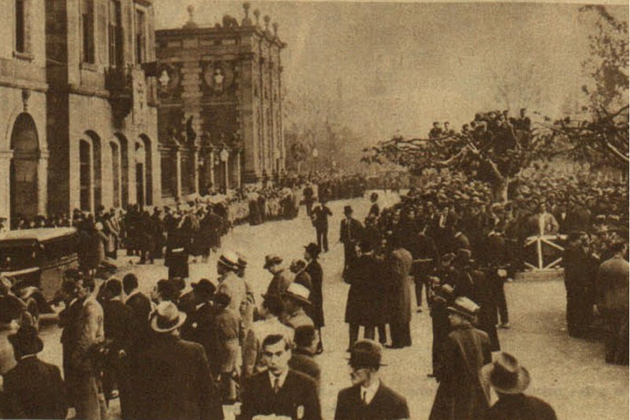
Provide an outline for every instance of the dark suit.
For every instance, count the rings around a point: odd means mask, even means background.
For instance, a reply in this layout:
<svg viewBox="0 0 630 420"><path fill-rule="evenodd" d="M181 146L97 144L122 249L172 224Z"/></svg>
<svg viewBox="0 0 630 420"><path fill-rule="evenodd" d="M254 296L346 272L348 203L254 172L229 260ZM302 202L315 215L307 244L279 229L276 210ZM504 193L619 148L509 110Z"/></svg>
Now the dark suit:
<svg viewBox="0 0 630 420"><path fill-rule="evenodd" d="M163 335L155 338L154 342L139 358L135 377L137 390L134 394L137 399L137 418L151 420L170 420L174 419L189 420L218 420L223 419L223 411L211 373L204 349L200 344L186 341L170 335Z"/></svg>
<svg viewBox="0 0 630 420"><path fill-rule="evenodd" d="M319 365L314 359L313 354L306 350L298 348L293 351L289 364L290 368L298 372L300 372L310 377L315 380L319 390L321 375L321 371Z"/></svg>
<svg viewBox="0 0 630 420"><path fill-rule="evenodd" d="M509 395L505 394L487 411L486 420L530 420L534 419L539 420L556 420L557 418L553 408L547 403L535 397L529 396L522 394Z"/></svg>
<svg viewBox="0 0 630 420"><path fill-rule="evenodd" d="M211 355L213 352L213 338L215 335L213 331L213 325L215 317L213 307L209 302L202 306L190 314L181 331L181 339L199 343L204 347L212 372L215 376L219 374L219 369L218 360L212 360Z"/></svg>
<svg viewBox="0 0 630 420"><path fill-rule="evenodd" d="M14 406L19 408L18 412L27 419L65 419L67 411L67 406L63 381L58 367L41 361L36 357L28 357L23 359L12 369L4 375L4 388L5 396Z"/></svg>
<svg viewBox="0 0 630 420"><path fill-rule="evenodd" d="M132 346L134 351L138 352L147 348L152 334L149 323L149 315L151 311L151 301L147 296L141 293L137 293L128 298L125 303L132 311L134 318L134 325L136 329L134 334Z"/></svg>
<svg viewBox="0 0 630 420"><path fill-rule="evenodd" d="M344 268L343 275L344 278L350 265L356 258L356 247L363 238L363 226L358 220L351 218L349 219L345 218L341 221L340 230L340 240L344 245Z"/></svg>
<svg viewBox="0 0 630 420"><path fill-rule="evenodd" d="M322 420L321 409L315 381L309 377L290 369L284 383L277 394L273 392L268 372L261 372L252 377L245 388L242 400L243 402L241 420L250 420L259 415L267 415L274 414L278 416L287 416L295 420L299 418L306 420ZM298 417L299 412L303 411L302 417Z"/></svg>
<svg viewBox="0 0 630 420"><path fill-rule="evenodd" d="M381 382L378 389L371 402L367 405L362 401L360 385L344 389L338 393L337 405L334 420L396 420L409 419L410 417L406 399L385 385Z"/></svg>
<svg viewBox="0 0 630 420"><path fill-rule="evenodd" d="M107 394L113 390L113 381L117 382L120 395L121 413L123 418L128 418L129 411L132 401L129 389L129 385L128 356L122 357L118 354L122 351L129 353L132 344L135 331L134 324L135 321L132 309L118 300L111 300L103 303L105 337L108 343L109 355L103 374L103 385Z"/></svg>
<svg viewBox="0 0 630 420"><path fill-rule="evenodd" d="M317 242L319 248L326 252L328 251L328 230L329 226L328 221L328 217L333 215L332 214L331 210L325 205L322 204L314 208L310 217L312 217L312 223L316 230Z"/></svg>

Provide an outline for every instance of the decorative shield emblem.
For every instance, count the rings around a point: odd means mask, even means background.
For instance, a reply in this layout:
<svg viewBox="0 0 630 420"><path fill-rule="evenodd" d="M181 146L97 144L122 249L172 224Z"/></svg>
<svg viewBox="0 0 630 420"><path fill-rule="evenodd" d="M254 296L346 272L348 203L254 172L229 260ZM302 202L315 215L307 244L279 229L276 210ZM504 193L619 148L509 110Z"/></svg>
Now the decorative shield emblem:
<svg viewBox="0 0 630 420"><path fill-rule="evenodd" d="M234 79L234 68L233 63L217 61L208 63L204 68L203 76L205 84L210 88L213 94L220 95L227 91L232 86Z"/></svg>
<svg viewBox="0 0 630 420"><path fill-rule="evenodd" d="M159 67L157 76L158 88L160 95L165 96L172 94L175 89L179 86L180 80L179 68L167 64Z"/></svg>

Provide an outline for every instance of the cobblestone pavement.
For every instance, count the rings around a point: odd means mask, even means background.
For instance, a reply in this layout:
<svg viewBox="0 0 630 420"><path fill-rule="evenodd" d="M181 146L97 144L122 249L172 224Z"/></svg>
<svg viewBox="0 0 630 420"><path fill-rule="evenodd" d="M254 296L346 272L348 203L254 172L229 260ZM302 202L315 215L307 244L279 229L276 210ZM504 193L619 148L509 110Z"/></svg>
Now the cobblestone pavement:
<svg viewBox="0 0 630 420"><path fill-rule="evenodd" d="M503 349L514 354L531 373L532 382L527 392L545 399L555 408L559 419L628 419L628 368L605 365L603 358L603 346L600 342L571 339L566 335L564 319L564 288L561 280L550 281L519 281L505 285L511 318L511 330L500 330L500 340ZM332 419L338 390L349 385L346 349L348 345L347 325L343 321L348 286L341 281L343 250L337 239L343 205L352 203L357 217L361 219L367 214L368 206L367 200L336 201L330 205L334 214L330 226L331 251L321 257L325 275L324 291L326 326L323 332L325 353L317 358L322 370L322 383L321 396L324 419ZM438 384L427 376L431 368L431 322L425 306L425 312L413 315L412 328L413 347L400 350L385 350L382 380L407 398L413 419L424 419L428 418ZM257 299L266 288L271 276L262 269L265 255L274 251L288 260L302 257L303 246L314 239L314 231L302 210L298 219L290 221L278 221L254 227L239 226L223 240L223 248L238 250L245 253L250 263L248 276L257 292ZM155 265L130 265L122 271L133 271L139 274L142 289L148 292L159 279L166 276L166 268L159 262ZM42 333L46 346L41 358L61 365L61 351L58 328L52 326ZM191 264L191 275L193 282L203 277L216 278L215 255L208 264ZM117 419L119 412L116 400L110 408L110 416ZM382 205L395 201L395 196L387 194Z"/></svg>

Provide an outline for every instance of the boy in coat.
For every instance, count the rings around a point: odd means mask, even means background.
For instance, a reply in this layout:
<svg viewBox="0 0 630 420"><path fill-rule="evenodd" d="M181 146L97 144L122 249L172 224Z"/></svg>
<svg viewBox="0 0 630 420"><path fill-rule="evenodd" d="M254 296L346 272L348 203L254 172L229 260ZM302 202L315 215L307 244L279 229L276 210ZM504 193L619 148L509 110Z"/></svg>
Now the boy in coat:
<svg viewBox="0 0 630 420"><path fill-rule="evenodd" d="M381 355L381 346L376 342L369 340L362 340L356 342L351 349L349 364L352 370L350 375L353 386L339 391L335 416L335 420L396 420L409 419L410 415L406 399L382 383L380 379Z"/></svg>

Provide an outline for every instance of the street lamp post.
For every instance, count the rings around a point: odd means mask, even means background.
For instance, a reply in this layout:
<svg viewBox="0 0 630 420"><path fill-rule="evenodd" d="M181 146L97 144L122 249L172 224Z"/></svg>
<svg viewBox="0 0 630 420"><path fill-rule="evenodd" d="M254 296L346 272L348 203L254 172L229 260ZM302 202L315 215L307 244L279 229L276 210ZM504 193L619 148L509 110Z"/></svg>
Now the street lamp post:
<svg viewBox="0 0 630 420"><path fill-rule="evenodd" d="M220 153L219 155L221 162L223 162L225 166L225 173L224 171L225 183L224 181L225 192L227 193L229 186L229 168L228 164L229 158L229 153L227 149L228 148L223 148Z"/></svg>

